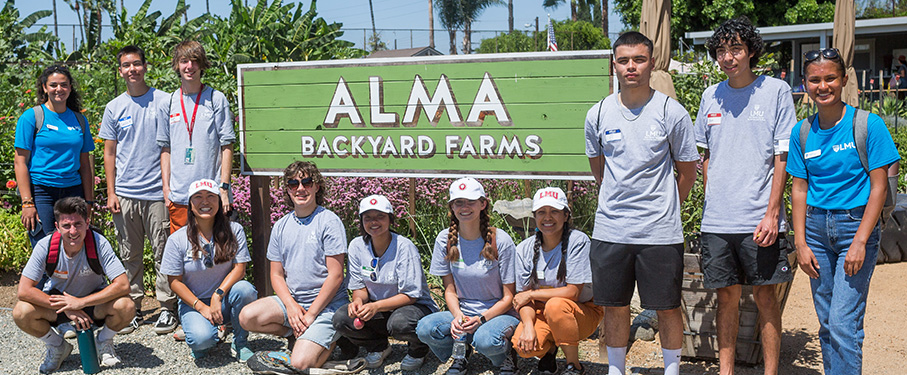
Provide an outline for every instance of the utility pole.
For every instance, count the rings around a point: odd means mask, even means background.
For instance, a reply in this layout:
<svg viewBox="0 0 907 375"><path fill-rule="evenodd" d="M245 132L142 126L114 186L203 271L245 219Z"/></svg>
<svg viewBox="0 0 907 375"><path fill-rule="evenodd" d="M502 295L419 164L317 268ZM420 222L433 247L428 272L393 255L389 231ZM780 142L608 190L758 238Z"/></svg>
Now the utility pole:
<svg viewBox="0 0 907 375"><path fill-rule="evenodd" d="M434 33L433 24L433 0L428 0L429 20L429 47L434 49L435 45Z"/></svg>
<svg viewBox="0 0 907 375"><path fill-rule="evenodd" d="M53 8L54 24L54 34L57 39L56 43L56 47L58 51L60 48L59 36L58 23L57 13L56 0L53 0L52 4Z"/></svg>
<svg viewBox="0 0 907 375"><path fill-rule="evenodd" d="M508 0L508 30L512 35L514 28L513 7L513 0Z"/></svg>

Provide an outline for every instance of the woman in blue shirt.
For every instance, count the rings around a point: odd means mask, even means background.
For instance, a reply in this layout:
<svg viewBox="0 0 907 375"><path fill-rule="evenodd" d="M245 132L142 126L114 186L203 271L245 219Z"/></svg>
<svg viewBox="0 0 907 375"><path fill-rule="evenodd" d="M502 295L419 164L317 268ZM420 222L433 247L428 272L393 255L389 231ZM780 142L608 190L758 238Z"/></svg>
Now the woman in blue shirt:
<svg viewBox="0 0 907 375"><path fill-rule="evenodd" d="M65 66L53 65L44 70L37 82L37 100L39 105L26 111L19 117L16 128L14 164L16 179L22 200L21 220L27 230L32 245L52 231L55 222L53 208L56 201L65 197L76 196L83 197L92 207L94 198L94 182L89 153L94 149L93 139L87 126L88 122L81 113L81 100L70 72ZM43 113L43 124L36 124L36 107Z"/></svg>
<svg viewBox="0 0 907 375"><path fill-rule="evenodd" d="M808 52L805 56L804 68L807 94L818 105L818 114L797 124L791 133L787 170L793 177L792 200L792 215L799 266L810 277L814 304L820 324L819 334L825 372L831 374L861 374L862 367L863 322L869 285L879 249L880 228L878 220L886 198L888 166L899 161L899 155L886 126L879 116L870 113L866 125L867 135L865 145L856 145L854 127L855 109L842 101L842 91L847 81L844 62L835 48ZM867 165L865 170L856 147L866 150ZM801 145L800 128L809 126L805 144Z"/></svg>

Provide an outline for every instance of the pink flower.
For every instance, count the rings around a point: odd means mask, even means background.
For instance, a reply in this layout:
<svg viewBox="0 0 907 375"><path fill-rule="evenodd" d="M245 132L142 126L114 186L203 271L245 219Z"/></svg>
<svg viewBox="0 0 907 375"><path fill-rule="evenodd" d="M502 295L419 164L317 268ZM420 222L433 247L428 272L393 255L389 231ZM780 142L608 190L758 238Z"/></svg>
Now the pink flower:
<svg viewBox="0 0 907 375"><path fill-rule="evenodd" d="M17 185L16 181L12 180L8 180L10 181L7 181L6 186L7 189L14 189L18 186Z"/></svg>
<svg viewBox="0 0 907 375"><path fill-rule="evenodd" d="M29 90L25 90L27 91L24 93L29 94L33 91L31 89L27 89Z"/></svg>
<svg viewBox="0 0 907 375"><path fill-rule="evenodd" d="M95 185L99 185L101 182L101 178L98 176L94 176L94 183Z"/></svg>
<svg viewBox="0 0 907 375"><path fill-rule="evenodd" d="M18 102L18 107L22 108L23 106L24 108L24 102L20 102L19 104Z"/></svg>

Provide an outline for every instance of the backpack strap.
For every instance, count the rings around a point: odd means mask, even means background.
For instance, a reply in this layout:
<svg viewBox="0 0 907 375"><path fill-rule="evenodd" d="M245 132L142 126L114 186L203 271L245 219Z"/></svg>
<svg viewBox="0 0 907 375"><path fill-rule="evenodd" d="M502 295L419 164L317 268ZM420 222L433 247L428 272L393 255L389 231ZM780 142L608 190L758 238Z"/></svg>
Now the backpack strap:
<svg viewBox="0 0 907 375"><path fill-rule="evenodd" d="M858 153L862 167L868 174L869 170L867 151L868 125L868 112L860 109L855 109L855 113L853 117L853 132L855 147Z"/></svg>
<svg viewBox="0 0 907 375"><path fill-rule="evenodd" d="M104 275L102 267L97 252L96 241L95 237L96 233L91 227L87 232L84 242L86 253L86 258L92 271L99 275ZM48 249L48 255L45 264L45 270L49 278L52 277L59 261L62 236L60 232L55 231L51 234L51 238Z"/></svg>
<svg viewBox="0 0 907 375"><path fill-rule="evenodd" d="M35 115L35 128L36 126L35 136L43 128L44 122L44 114L43 105L37 105L32 108ZM88 127L87 120L84 115L81 114L74 111L75 116L81 127L83 133L88 131Z"/></svg>

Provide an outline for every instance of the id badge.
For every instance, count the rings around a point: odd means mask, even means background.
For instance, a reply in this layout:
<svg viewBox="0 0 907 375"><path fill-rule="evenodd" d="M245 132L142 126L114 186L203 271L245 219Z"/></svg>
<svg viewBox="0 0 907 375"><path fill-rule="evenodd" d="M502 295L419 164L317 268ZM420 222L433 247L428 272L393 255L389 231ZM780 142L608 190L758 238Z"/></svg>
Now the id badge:
<svg viewBox="0 0 907 375"><path fill-rule="evenodd" d="M184 164L189 165L195 164L194 163L195 159L194 148L190 147L187 147L185 153Z"/></svg>

